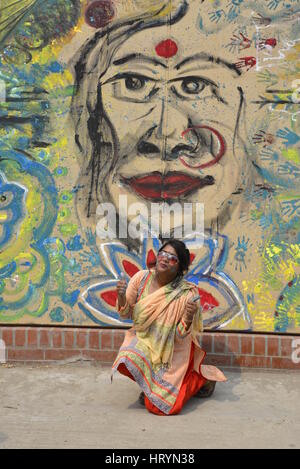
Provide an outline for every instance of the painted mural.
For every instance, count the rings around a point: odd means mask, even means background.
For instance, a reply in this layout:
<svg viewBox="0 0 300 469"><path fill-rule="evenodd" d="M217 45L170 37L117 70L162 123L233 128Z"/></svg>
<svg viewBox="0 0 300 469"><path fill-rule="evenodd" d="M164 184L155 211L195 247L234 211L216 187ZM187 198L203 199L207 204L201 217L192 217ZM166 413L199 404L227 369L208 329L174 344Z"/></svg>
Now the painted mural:
<svg viewBox="0 0 300 469"><path fill-rule="evenodd" d="M160 243L168 237L164 225L166 214L171 214L171 234L184 240L192 253L192 261L187 278L198 285L203 309L204 328L211 329L288 333L300 332L300 246L299 242L300 188L300 2L296 0L104 0L0 0L0 324L49 324L128 327L131 321L121 321L116 311L116 282L121 275L129 280L138 270L153 266ZM202 214L201 231L192 224L184 226L169 209L185 207L186 222ZM162 212L151 212L158 205Z"/></svg>

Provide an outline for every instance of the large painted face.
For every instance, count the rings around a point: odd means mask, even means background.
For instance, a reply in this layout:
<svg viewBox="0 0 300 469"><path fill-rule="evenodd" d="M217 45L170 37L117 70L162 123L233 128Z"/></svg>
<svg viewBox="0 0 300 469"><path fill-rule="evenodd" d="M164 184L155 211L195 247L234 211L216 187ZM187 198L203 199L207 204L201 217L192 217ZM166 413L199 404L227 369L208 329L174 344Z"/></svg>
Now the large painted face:
<svg viewBox="0 0 300 469"><path fill-rule="evenodd" d="M241 140L235 137L243 94L240 84L240 74L236 67L226 59L226 49L214 38L205 37L198 28L192 11L171 28L166 26L149 29L134 34L120 46L113 57L109 68L101 80L103 110L114 128L116 137L115 147L118 152L118 162L105 184L112 201L118 206L119 194L127 195L129 203L140 202L168 202L203 203L205 211L205 225L209 226L232 201L232 194L244 187L244 178L247 173L244 150Z"/></svg>

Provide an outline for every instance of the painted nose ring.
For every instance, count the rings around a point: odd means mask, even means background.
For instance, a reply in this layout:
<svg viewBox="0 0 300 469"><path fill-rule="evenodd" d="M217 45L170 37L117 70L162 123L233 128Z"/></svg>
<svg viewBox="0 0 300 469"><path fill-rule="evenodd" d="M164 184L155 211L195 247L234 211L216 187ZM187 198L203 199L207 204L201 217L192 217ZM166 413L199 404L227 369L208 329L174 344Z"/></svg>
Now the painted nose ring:
<svg viewBox="0 0 300 469"><path fill-rule="evenodd" d="M206 129L208 130L215 135L219 143L220 148L218 154L210 161L206 163L194 165L188 164L184 159L184 155L179 158L182 164L187 167L189 168L196 169L202 169L213 166L214 165L222 158L226 151L226 144L224 139L222 135L216 130L211 127L202 125L198 125L200 126L194 126L187 129L182 133L182 137L183 137L190 132L196 129Z"/></svg>

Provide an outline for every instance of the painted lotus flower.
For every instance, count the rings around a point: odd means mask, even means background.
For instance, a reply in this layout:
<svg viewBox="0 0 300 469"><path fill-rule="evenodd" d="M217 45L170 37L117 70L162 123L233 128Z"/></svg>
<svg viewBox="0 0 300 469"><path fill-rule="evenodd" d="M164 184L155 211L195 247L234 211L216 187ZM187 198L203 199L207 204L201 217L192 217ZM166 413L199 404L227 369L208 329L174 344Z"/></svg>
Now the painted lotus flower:
<svg viewBox="0 0 300 469"><path fill-rule="evenodd" d="M214 239L207 233L203 240L203 245L200 250L194 239L184 239L185 243L191 254L191 268L185 279L197 284L203 310L203 319L204 327L214 329L224 327L237 316L241 316L244 323L244 328L249 329L250 325L250 320L247 313L240 293L234 283L222 270L226 262L227 244L227 239L223 236ZM144 238L140 255L129 252L127 247L120 243L105 243L101 245L102 258L107 270L107 275L103 275L99 282L87 288L80 297L83 301L79 306L93 321L103 325L127 326L131 324L131 320L121 320L116 310L117 294L116 285L122 274L127 281L137 272L153 267L156 261L156 255L161 244L157 238Z"/></svg>

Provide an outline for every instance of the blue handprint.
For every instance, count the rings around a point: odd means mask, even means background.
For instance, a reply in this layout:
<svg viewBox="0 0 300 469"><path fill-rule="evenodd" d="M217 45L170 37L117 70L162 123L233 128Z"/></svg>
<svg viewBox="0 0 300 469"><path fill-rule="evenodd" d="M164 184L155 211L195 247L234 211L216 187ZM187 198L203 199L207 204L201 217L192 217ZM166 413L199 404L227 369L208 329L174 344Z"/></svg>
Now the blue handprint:
<svg viewBox="0 0 300 469"><path fill-rule="evenodd" d="M285 147L294 145L300 141L300 136L294 132L289 129L290 128L285 127L284 129L279 129L276 134L276 136L285 140L284 145L287 146Z"/></svg>
<svg viewBox="0 0 300 469"><path fill-rule="evenodd" d="M264 148L263 148L260 153L261 160L269 160L273 162L278 161L279 157L279 155L278 153L273 151L272 147L268 146Z"/></svg>
<svg viewBox="0 0 300 469"><path fill-rule="evenodd" d="M245 1L243 0L231 0L230 4L229 2L230 9L229 7L228 17L229 21L231 21L235 19L240 13L240 5Z"/></svg>
<svg viewBox="0 0 300 469"><path fill-rule="evenodd" d="M86 250L80 253L80 258L85 262L89 264L94 267L97 266L101 265L101 261L97 246L96 240L96 236L95 236L90 228L87 228L86 231L87 244L88 250Z"/></svg>
<svg viewBox="0 0 300 469"><path fill-rule="evenodd" d="M294 200L286 201L282 203L282 212L284 215L288 215L290 217L297 214L298 216L300 213L300 199L296 199Z"/></svg>
<svg viewBox="0 0 300 469"><path fill-rule="evenodd" d="M87 228L86 230L87 244L90 246L97 246L96 240L96 236L95 235L90 228Z"/></svg>
<svg viewBox="0 0 300 469"><path fill-rule="evenodd" d="M274 225L274 221L272 213L270 213L266 215L262 215L262 216L259 221L259 225L265 230L269 228L270 226Z"/></svg>
<svg viewBox="0 0 300 469"><path fill-rule="evenodd" d="M226 15L224 10L218 10L214 12L209 12L209 16L211 21L214 22L219 22L222 16L223 13L225 17Z"/></svg>
<svg viewBox="0 0 300 469"><path fill-rule="evenodd" d="M271 9L276 10L279 5L282 1L283 0L272 0L266 5Z"/></svg>
<svg viewBox="0 0 300 469"><path fill-rule="evenodd" d="M83 261L89 264L94 267L97 266L101 265L100 255L96 249L91 247L89 251L85 251L81 253L80 252L80 257L82 260Z"/></svg>
<svg viewBox="0 0 300 469"><path fill-rule="evenodd" d="M266 70L262 72L257 73L258 81L263 82L268 84L268 87L276 85L278 82L278 77L276 74L272 73L268 70Z"/></svg>
<svg viewBox="0 0 300 469"><path fill-rule="evenodd" d="M232 6L229 11L227 17L229 23L233 22L238 16L239 14L236 8Z"/></svg>
<svg viewBox="0 0 300 469"><path fill-rule="evenodd" d="M300 168L299 168L288 162L285 163L279 166L278 171L279 174L284 175L288 175L296 177L300 175Z"/></svg>

